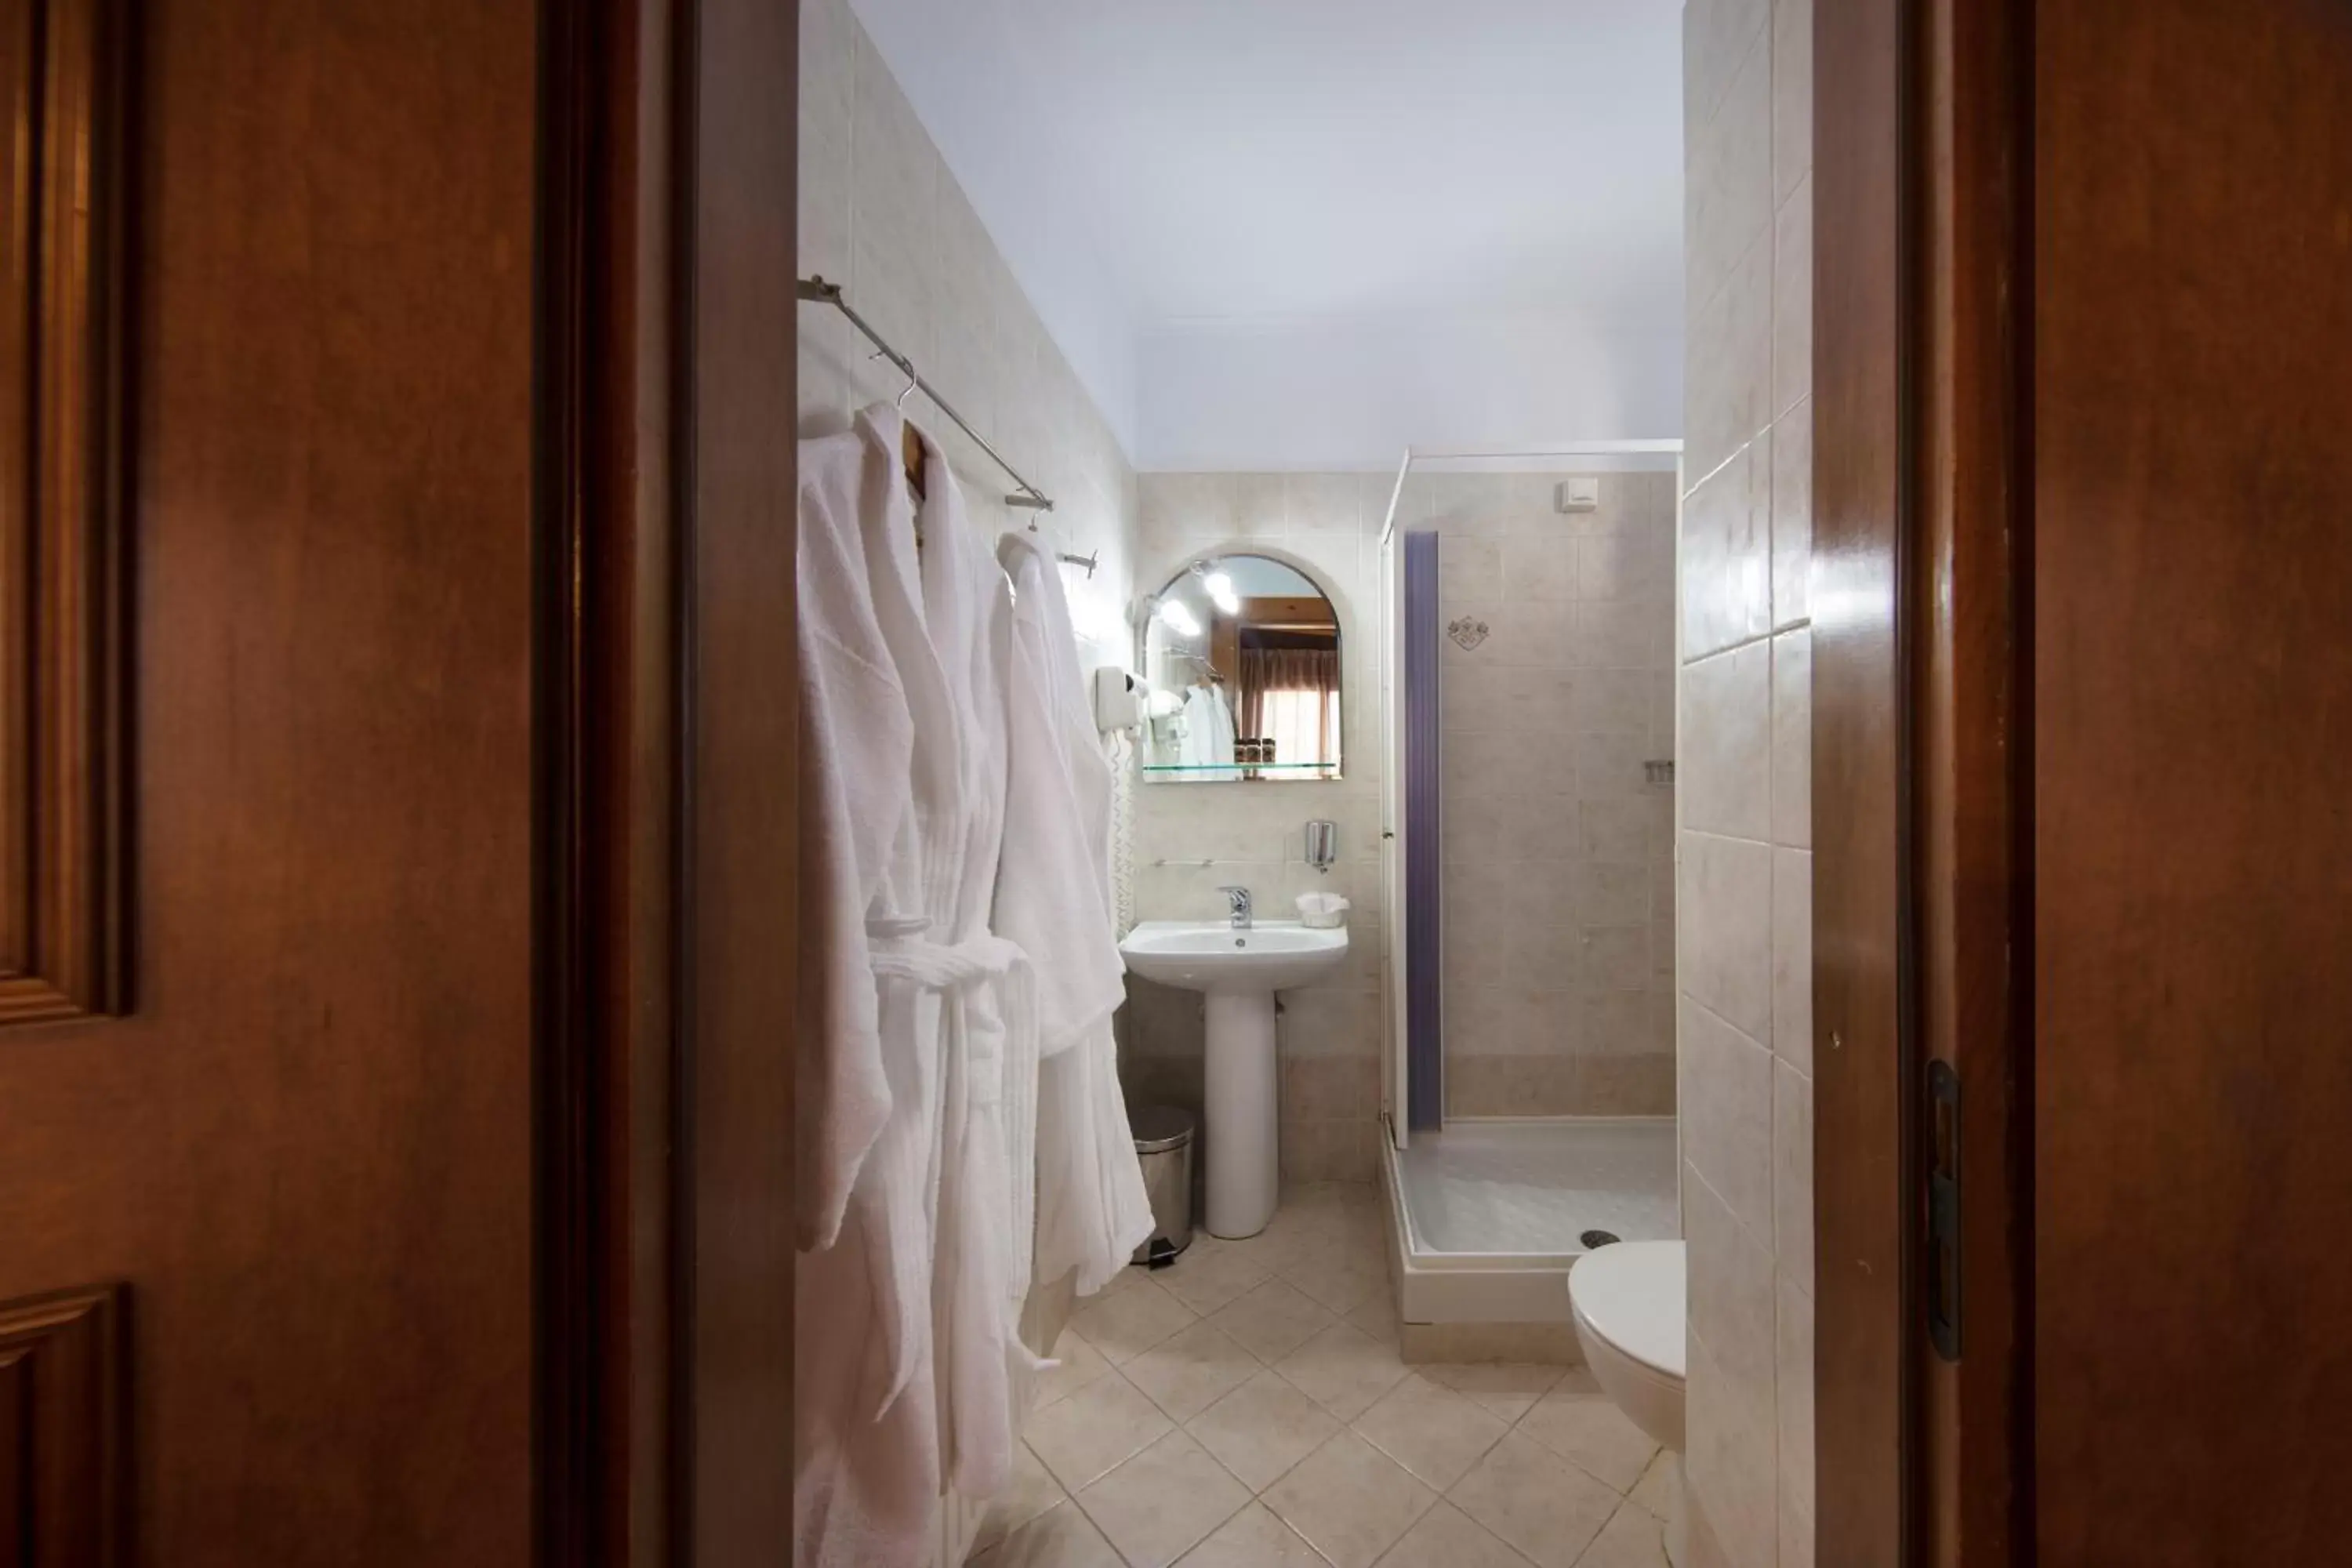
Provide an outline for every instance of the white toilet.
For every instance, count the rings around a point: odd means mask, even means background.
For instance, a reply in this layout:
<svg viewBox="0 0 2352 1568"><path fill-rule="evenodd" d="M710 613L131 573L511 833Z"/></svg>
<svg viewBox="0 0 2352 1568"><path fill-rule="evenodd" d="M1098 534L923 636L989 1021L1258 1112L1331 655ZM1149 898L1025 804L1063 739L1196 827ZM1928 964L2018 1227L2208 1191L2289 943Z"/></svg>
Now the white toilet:
<svg viewBox="0 0 2352 1568"><path fill-rule="evenodd" d="M1669 1561L1679 1568L1684 1559L1684 1524L1680 1466L1685 1445L1686 1267L1684 1241L1615 1242L1586 1254L1570 1269L1568 1283L1575 1328L1594 1379L1630 1420L1673 1455L1675 1487L1664 1539Z"/></svg>

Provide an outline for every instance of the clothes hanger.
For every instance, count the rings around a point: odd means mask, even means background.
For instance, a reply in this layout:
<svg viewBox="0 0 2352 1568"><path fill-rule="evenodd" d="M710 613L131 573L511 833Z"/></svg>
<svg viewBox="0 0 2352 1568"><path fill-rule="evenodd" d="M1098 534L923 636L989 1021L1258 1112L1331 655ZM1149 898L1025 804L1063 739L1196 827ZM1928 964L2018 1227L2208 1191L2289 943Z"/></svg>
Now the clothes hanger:
<svg viewBox="0 0 2352 1568"><path fill-rule="evenodd" d="M902 417L901 435L901 461L904 473L911 492L918 500L925 499L925 453L922 436L913 424ZM894 405L903 416L905 404L921 384L910 360L902 360L886 351L878 349L866 356L869 362L887 358L908 374L908 383L894 401Z"/></svg>
<svg viewBox="0 0 2352 1568"><path fill-rule="evenodd" d="M925 471L926 462L923 437L912 422L902 418L902 460L910 489L919 500L926 498ZM896 405L903 416L904 404L919 386L919 381L910 363L906 366L909 380L896 400Z"/></svg>

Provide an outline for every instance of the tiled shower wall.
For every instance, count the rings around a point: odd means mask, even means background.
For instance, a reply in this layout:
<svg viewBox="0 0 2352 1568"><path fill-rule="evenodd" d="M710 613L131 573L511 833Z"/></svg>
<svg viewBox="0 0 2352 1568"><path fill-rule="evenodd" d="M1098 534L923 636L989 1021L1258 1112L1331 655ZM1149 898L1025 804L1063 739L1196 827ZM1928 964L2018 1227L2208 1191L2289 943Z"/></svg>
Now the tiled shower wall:
<svg viewBox="0 0 2352 1568"><path fill-rule="evenodd" d="M845 285L851 302L1029 478L1055 499L1055 510L1037 521L1060 550L1100 556L1093 579L1065 571L1085 667L1127 661L1124 608L1130 584L1137 510L1135 477L1109 426L1053 342L846 0L805 0L801 7L799 228L801 269ZM856 408L900 395L904 380L833 310L800 306L800 435L844 429ZM907 404L909 416L946 447L975 527L991 537L1032 521L1000 505L1009 482L996 467L918 395Z"/></svg>
<svg viewBox="0 0 2352 1568"><path fill-rule="evenodd" d="M1694 1568L1811 1568L1813 1564L1810 655L1811 6L1809 0L1693 0L1685 12L1688 342L1682 586L1684 788L1679 895L1684 1222L1690 1269L1686 1474Z"/></svg>
<svg viewBox="0 0 2352 1568"><path fill-rule="evenodd" d="M1261 919L1296 919L1295 897L1314 889L1349 898L1350 961L1330 983L1283 993L1277 1034L1282 1064L1280 1138L1285 1175L1293 1180L1371 1181L1377 1158L1383 921L1379 855L1381 768L1378 687L1385 614L1379 592L1378 535L1392 485L1389 475L1143 473L1139 479L1142 524L1136 588L1148 595L1198 556L1247 550L1289 560L1325 588L1340 610L1345 702L1342 720L1343 776L1339 782L1139 784L1134 792L1135 913L1139 919L1222 919L1227 909L1220 885L1250 887ZM1201 995L1130 978L1123 1072L1131 1098L1201 1109L1203 1034ZM1338 824L1339 861L1325 875L1303 864L1303 823L1317 817Z"/></svg>
<svg viewBox="0 0 2352 1568"><path fill-rule="evenodd" d="M1555 502L1563 474L1416 474L1407 480L1399 526L1441 534L1444 1070L1448 1115L1670 1114L1674 1109L1673 785L1646 770L1673 759L1674 478L1671 472L1597 474L1598 509L1563 514Z"/></svg>

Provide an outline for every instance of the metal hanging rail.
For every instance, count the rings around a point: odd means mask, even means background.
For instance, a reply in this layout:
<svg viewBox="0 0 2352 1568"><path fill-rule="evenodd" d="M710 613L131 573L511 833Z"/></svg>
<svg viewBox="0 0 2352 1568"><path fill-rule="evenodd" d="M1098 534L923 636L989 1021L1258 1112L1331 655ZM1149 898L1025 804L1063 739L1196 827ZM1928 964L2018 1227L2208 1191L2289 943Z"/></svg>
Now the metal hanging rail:
<svg viewBox="0 0 2352 1568"><path fill-rule="evenodd" d="M842 287L815 275L797 281L797 295L802 301L827 304L837 310L940 411L1009 476L1018 489L1003 499L1007 506L1039 511L1054 510L1054 501L1027 480L922 377L910 359L892 347L845 300Z"/></svg>

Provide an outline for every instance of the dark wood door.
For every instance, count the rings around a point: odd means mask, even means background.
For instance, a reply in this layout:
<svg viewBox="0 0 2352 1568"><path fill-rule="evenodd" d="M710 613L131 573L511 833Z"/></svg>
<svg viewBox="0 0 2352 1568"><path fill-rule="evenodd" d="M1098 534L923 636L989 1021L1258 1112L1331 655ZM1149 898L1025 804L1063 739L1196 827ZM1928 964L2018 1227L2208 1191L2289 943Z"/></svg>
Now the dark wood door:
<svg viewBox="0 0 2352 1568"><path fill-rule="evenodd" d="M537 7L524 0L321 5L260 0L5 0L0 32L17 154L8 171L7 495L0 513L8 946L0 984L0 1560L36 1563L276 1564L521 1564L533 1543L532 307Z"/></svg>
<svg viewBox="0 0 2352 1568"><path fill-rule="evenodd" d="M2208 5L2194 0L1826 0L1818 14L1822 120L1816 385L1890 373L1883 405L1819 404L1817 498L1862 464L1886 481L1824 538L1884 572L1885 643L1816 641L1816 773L1829 836L1892 814L1891 908L1816 900L1822 996L1892 943L1898 1046L1868 1074L1825 1067L1816 1147L1824 1258L1903 1257L1900 1289L1824 1266L1820 1318L1875 1354L1821 1351L1822 1538L1857 1561L2220 1565L2337 1562L2352 1531L2345 1323L2352 1319L2352 1193L2336 1152L2352 1119L2352 452L2340 429L2352 391L2352 13L2327 0ZM1878 106L1887 181L1831 178L1836 104ZM1929 1238L1928 1172L1957 1162L1962 1208L1951 1246ZM1957 1068L1962 1117L1938 1128L1924 1089L1936 1062Z"/></svg>
<svg viewBox="0 0 2352 1568"><path fill-rule="evenodd" d="M2032 1436L2040 1563L2215 1565L2338 1562L2351 1549L2352 1361L2343 1337L2352 1319L2352 1186L2342 1155L2352 1107L2352 11L2335 0L2105 0L2039 6L2034 38L2033 511Z"/></svg>

